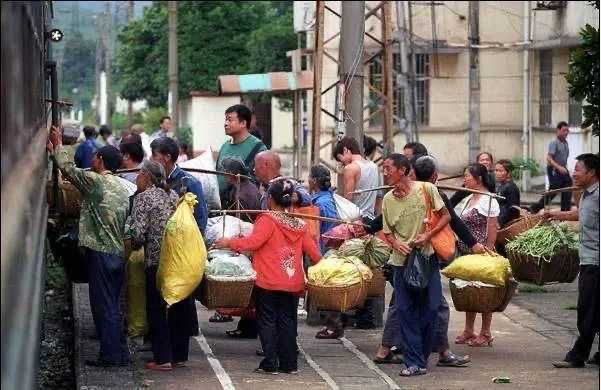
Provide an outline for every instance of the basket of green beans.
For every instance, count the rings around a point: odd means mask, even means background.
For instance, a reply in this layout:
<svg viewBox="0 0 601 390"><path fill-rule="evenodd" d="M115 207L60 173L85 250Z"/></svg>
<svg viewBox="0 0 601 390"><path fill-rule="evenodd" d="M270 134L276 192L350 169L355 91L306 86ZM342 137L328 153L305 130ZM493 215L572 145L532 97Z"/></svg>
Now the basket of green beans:
<svg viewBox="0 0 601 390"><path fill-rule="evenodd" d="M549 224L539 225L520 234L506 245L506 249L515 280L542 285L549 283L572 283L577 276L579 268L578 250L579 244L578 234L565 223L552 222Z"/></svg>

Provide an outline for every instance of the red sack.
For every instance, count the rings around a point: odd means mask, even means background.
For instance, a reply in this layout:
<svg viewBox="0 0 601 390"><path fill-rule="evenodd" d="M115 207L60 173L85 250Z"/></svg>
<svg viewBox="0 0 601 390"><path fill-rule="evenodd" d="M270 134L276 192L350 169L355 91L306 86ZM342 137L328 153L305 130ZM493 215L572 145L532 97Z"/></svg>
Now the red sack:
<svg viewBox="0 0 601 390"><path fill-rule="evenodd" d="M325 245L329 248L333 249L337 249L346 241L350 239L363 237L367 235L367 233L363 227L354 225L346 224L340 224L323 234L322 238Z"/></svg>

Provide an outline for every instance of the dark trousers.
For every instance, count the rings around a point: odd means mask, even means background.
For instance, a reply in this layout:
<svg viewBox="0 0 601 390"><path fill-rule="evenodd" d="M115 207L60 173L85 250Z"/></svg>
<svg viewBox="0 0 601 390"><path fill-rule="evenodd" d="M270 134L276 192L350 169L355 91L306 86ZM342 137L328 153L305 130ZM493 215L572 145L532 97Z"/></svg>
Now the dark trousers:
<svg viewBox="0 0 601 390"><path fill-rule="evenodd" d="M407 367L415 366L426 369L428 358L433 348L435 340L437 313L440 303L440 298L442 293L438 261L431 257L430 261L434 262L434 270L426 288L419 291L414 291L407 288L402 276L404 267L394 267L394 288L396 303L397 317L400 327L401 340L404 347L404 360Z"/></svg>
<svg viewBox="0 0 601 390"><path fill-rule="evenodd" d="M365 303L363 308L357 309L355 316L355 324L358 326L374 326L374 313L375 309L374 304L374 298L366 298Z"/></svg>
<svg viewBox="0 0 601 390"><path fill-rule="evenodd" d="M449 306L447 301L443 294L441 294L441 298L438 310L437 311L437 324L436 326L433 352L441 353L446 351L449 349L448 334L448 328L449 324L450 316Z"/></svg>
<svg viewBox="0 0 601 390"><path fill-rule="evenodd" d="M577 309L577 324L579 335L571 351L567 353L565 360L578 363L585 362L589 357L590 353L596 334L599 330L600 303L599 298L599 280L600 274L598 265L581 265L578 283L578 292L579 290Z"/></svg>
<svg viewBox="0 0 601 390"><path fill-rule="evenodd" d="M296 370L297 366L296 341L297 329L297 315L298 297L293 294L288 292L267 290L255 287L257 288L257 320L259 335L262 346L265 356L261 362L259 367L266 370L274 370L278 369L283 371Z"/></svg>
<svg viewBox="0 0 601 390"><path fill-rule="evenodd" d="M125 265L123 259L119 256L87 249L87 262L88 268L90 305L95 326L100 343L100 351L99 358L108 362L119 363L129 361L129 355L126 343L123 319L120 309L119 298L121 289L124 281Z"/></svg>
<svg viewBox="0 0 601 390"><path fill-rule="evenodd" d="M193 297L189 297L179 302L174 304L167 309L167 305L156 285L157 266L152 266L145 269L146 277L146 288L147 310L154 360L158 364L184 362L188 360L190 336L194 334L192 331L195 326L197 335L198 322L194 304Z"/></svg>
<svg viewBox="0 0 601 390"><path fill-rule="evenodd" d="M390 348L394 346L403 349L402 344L400 338L400 327L396 310L395 295L393 290L390 301L388 309L386 321L384 325L382 337L382 346Z"/></svg>
<svg viewBox="0 0 601 390"><path fill-rule="evenodd" d="M547 173L549 180L549 190L551 190L568 187L572 186L572 181L569 174L561 174L553 168L547 167ZM536 203L531 206L531 210L534 214L543 209L545 204L550 204L557 194L552 194L550 195L544 196ZM563 192L561 195L561 211L568 211L571 209L572 197L572 192Z"/></svg>

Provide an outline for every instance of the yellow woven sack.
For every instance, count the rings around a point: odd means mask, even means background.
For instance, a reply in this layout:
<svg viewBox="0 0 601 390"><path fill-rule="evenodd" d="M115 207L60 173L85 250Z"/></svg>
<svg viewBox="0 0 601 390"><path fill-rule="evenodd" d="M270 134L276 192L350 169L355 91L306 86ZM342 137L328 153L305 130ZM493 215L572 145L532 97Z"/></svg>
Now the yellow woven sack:
<svg viewBox="0 0 601 390"><path fill-rule="evenodd" d="M207 259L207 253L204 241L193 214L197 202L195 194L187 193L179 199L177 208L173 216L168 220L163 233L159 265L157 275L157 285L168 306L181 301L191 295L200 283L202 279Z"/></svg>
<svg viewBox="0 0 601 390"><path fill-rule="evenodd" d="M440 272L450 278L456 278L468 281L476 281L489 284L496 286L504 286L512 274L510 264L507 258L500 256L494 256L482 254L469 255L463 256L456 259L449 265Z"/></svg>
<svg viewBox="0 0 601 390"><path fill-rule="evenodd" d="M146 313L145 275L144 266L144 248L132 252L127 263L127 296L128 300L127 309L127 314L128 334L130 337L143 336L148 332L148 325Z"/></svg>
<svg viewBox="0 0 601 390"><path fill-rule="evenodd" d="M309 267L308 272L308 279L310 283L320 286L327 287L335 287L346 286L361 282L370 282L373 275L370 269L357 257L344 257L330 256L320 260L316 265Z"/></svg>

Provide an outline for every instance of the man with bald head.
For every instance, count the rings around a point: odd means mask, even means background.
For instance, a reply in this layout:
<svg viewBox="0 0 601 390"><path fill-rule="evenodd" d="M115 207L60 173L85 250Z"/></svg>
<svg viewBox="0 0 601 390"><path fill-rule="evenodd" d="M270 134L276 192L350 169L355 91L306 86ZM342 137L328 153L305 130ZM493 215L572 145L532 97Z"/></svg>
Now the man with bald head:
<svg viewBox="0 0 601 390"><path fill-rule="evenodd" d="M281 160L278 154L270 150L266 150L257 154L255 158L255 173L256 177L263 189L266 189L269 183L273 180L282 177L281 172ZM311 197L307 189L300 184L297 183L295 189L296 201L294 202L296 207L303 207L311 205ZM262 191L261 200L261 205L262 209L267 209L267 197L265 191Z"/></svg>

